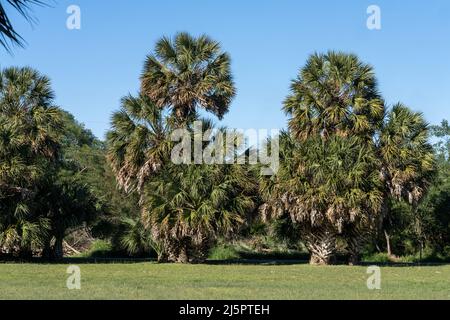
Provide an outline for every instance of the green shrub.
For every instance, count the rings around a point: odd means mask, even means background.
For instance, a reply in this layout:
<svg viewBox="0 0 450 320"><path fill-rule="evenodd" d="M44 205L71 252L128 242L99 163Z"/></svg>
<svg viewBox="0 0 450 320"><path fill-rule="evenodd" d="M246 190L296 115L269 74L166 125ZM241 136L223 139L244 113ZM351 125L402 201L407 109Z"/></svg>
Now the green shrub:
<svg viewBox="0 0 450 320"><path fill-rule="evenodd" d="M363 257L363 262L378 263L387 263L392 262L391 259L387 253L376 253L374 254L368 255Z"/></svg>
<svg viewBox="0 0 450 320"><path fill-rule="evenodd" d="M105 258L110 257L113 250L111 243L107 241L101 240L95 240L91 245L88 251L82 253L81 257L86 258Z"/></svg>
<svg viewBox="0 0 450 320"><path fill-rule="evenodd" d="M435 263L450 262L450 255L437 253L430 248L425 248L421 257L420 253L405 255L398 257L390 257L385 253L378 253L364 256L362 260L363 262L374 263Z"/></svg>
<svg viewBox="0 0 450 320"><path fill-rule="evenodd" d="M229 245L218 245L210 250L209 259L210 260L235 260L240 258L240 256L238 252L237 252L235 248Z"/></svg>

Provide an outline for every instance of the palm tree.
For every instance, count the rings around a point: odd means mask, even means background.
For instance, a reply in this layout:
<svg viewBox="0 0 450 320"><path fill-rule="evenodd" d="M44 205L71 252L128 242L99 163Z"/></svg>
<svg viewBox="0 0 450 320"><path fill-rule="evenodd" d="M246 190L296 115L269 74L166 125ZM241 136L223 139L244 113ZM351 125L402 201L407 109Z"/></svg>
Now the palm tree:
<svg viewBox="0 0 450 320"><path fill-rule="evenodd" d="M120 222L120 226L123 228L119 239L119 246L125 250L128 254L133 256L140 255L148 255L152 250L156 250L158 247L156 243L154 243L148 231L143 224L141 219L134 219L130 217L123 217Z"/></svg>
<svg viewBox="0 0 450 320"><path fill-rule="evenodd" d="M387 197L391 197L399 201L404 200L415 208L424 197L431 184L434 175L436 171L435 157L433 148L429 141L430 128L424 119L421 113L414 112L400 103L393 106L392 110L387 114L386 119L380 134L378 144L379 156L383 161L381 169L381 176L386 188L385 192ZM388 226L392 217L386 204L385 213L385 218L383 224L383 230L385 234L388 251L391 255L390 237L388 231Z"/></svg>
<svg viewBox="0 0 450 320"><path fill-rule="evenodd" d="M334 253L336 237L345 235L351 260L356 260L356 255L366 231L373 225L373 219L377 214L376 209L380 208L379 185L374 177L375 160L374 137L382 124L385 111L384 103L378 91L377 81L372 67L360 61L356 55L330 51L325 54L315 54L310 57L291 87L291 93L285 101L284 110L289 117L289 133L294 140L291 146L300 158L290 171L293 186L305 179L304 189L289 189L296 192L284 206L294 210L298 210L315 223L303 223L303 236L312 253L312 263L329 263ZM347 175L357 175L362 173L368 176L367 184L361 185L349 180ZM365 159L359 156L361 152L367 152ZM313 172L313 176L305 175L305 169L307 173ZM333 190L333 186L340 184L339 188ZM344 165L347 171L340 172ZM307 150L303 154L297 150ZM297 220L291 213L292 220ZM344 179L339 182L335 178Z"/></svg>
<svg viewBox="0 0 450 320"><path fill-rule="evenodd" d="M244 166L220 165L169 165L146 185L143 218L144 223L149 230L159 256L159 261L164 262L198 263L205 260L211 247L219 237L230 237L237 234L246 223L255 206L255 188L256 184L249 170Z"/></svg>
<svg viewBox="0 0 450 320"><path fill-rule="evenodd" d="M221 51L220 44L203 35L197 38L185 33L179 33L172 39L165 37L159 40L156 45L155 52L147 57L142 76L142 93L155 102L157 107L162 108L170 107L178 120L182 122L196 114L197 108L200 107L212 113L221 119L228 110L235 93L235 89L230 68L230 59L227 53Z"/></svg>
<svg viewBox="0 0 450 320"><path fill-rule="evenodd" d="M377 89L377 83L372 67L361 62L355 55L332 52L312 55L292 85L291 93L285 102L284 110L289 116L289 134L285 134L285 147L290 150L284 158L281 173L267 186L275 191L272 196L266 192L267 203L262 209L269 215L285 211L289 212L292 220L303 227L303 237L312 254L312 263L329 263L334 252L336 236L344 237L351 263L357 262L359 254L371 233L376 230L380 219L386 214L387 198L391 195L417 203L426 191L433 168L432 148L428 142L428 129L423 117L400 105L395 106L390 113L386 114L383 100ZM274 202L273 197L279 198Z"/></svg>
<svg viewBox="0 0 450 320"><path fill-rule="evenodd" d="M434 154L432 146L429 142L429 126L425 121L421 113L412 112L409 108L401 104L396 104L388 114L384 125L382 129L379 141L380 155L383 160L382 176L387 185L389 191L392 196L399 200L403 199L412 204L417 204L423 196L430 183L435 170L435 163Z"/></svg>
<svg viewBox="0 0 450 320"><path fill-rule="evenodd" d="M16 240L27 246L18 248L29 252L31 243L38 241L35 236L33 241L26 241L30 235L36 235L40 233L36 226L43 226L48 223L33 215L32 204L35 198L37 185L56 164L59 157L59 137L61 129L61 119L59 109L52 105L53 94L48 78L29 68L8 68L0 72L0 206L1 210L0 219L0 233L12 235L17 234Z"/></svg>
<svg viewBox="0 0 450 320"><path fill-rule="evenodd" d="M262 213L267 217L278 217L287 212L294 224L298 225L301 232L300 236L311 253L311 264L328 264L333 262L336 251L336 241L338 236L344 234L347 229L353 229L360 226L372 225L378 217L383 200L377 168L378 162L373 148L359 143L357 138L351 137L330 136L326 141L321 138L311 138L301 143L292 138L287 132L281 136L282 164L277 176L262 182L262 192L267 202L262 208Z"/></svg>
<svg viewBox="0 0 450 320"><path fill-rule="evenodd" d="M9 43L15 44L23 47L23 40L21 36L17 33L12 24L7 14L5 4L7 4L18 12L29 21L33 21L33 18L29 15L31 5L45 5L47 1L41 0L0 0L0 43L8 52L10 49Z"/></svg>
<svg viewBox="0 0 450 320"><path fill-rule="evenodd" d="M122 99L122 105L121 110L113 114L112 121L112 129L108 134L108 158L118 182L119 186L129 193L142 190L146 180L160 170L164 163L170 159L171 143L169 137L169 124L166 117L164 117L162 110L156 108L154 103L147 97L142 95L138 97L128 96Z"/></svg>
<svg viewBox="0 0 450 320"><path fill-rule="evenodd" d="M205 259L209 249L217 237L234 234L246 222L246 215L253 211L254 201L255 182L247 168L229 165L176 165L171 162L171 154L174 144L169 137L172 117L164 115L164 111L154 105L147 96L136 98L130 96L122 100L122 110L112 116L112 129L108 135L108 159L113 168L119 184L129 193L137 192L140 196L140 202L142 210L142 219L140 223L133 222L121 240L122 245L131 253L135 253L138 249L151 245L158 254L160 261L183 262L198 262ZM201 120L204 132L214 133L212 122L199 119L192 115L193 119ZM193 123L186 123L186 129L193 139ZM142 233L146 230L148 237ZM218 129L222 134L224 129Z"/></svg>
<svg viewBox="0 0 450 320"><path fill-rule="evenodd" d="M305 65L301 70L297 79L292 82L291 92L284 104L284 111L290 116L289 123L289 129L296 138L303 140L311 136L326 136L336 134L343 136L350 134L365 137L370 139L377 127L381 124L384 114L384 103L378 92L377 83L372 66L362 63L356 55L330 51L326 54L315 54L310 57Z"/></svg>
<svg viewBox="0 0 450 320"><path fill-rule="evenodd" d="M41 247L43 248L42 254L44 258L57 259L62 259L64 254L63 249L63 243L65 238L68 234L86 226L97 218L104 208L92 192L89 186L84 183L76 176L65 176L61 174L55 177L49 177L46 182L40 184L36 199L36 208L34 212L34 216L45 218L48 222L47 232Z"/></svg>

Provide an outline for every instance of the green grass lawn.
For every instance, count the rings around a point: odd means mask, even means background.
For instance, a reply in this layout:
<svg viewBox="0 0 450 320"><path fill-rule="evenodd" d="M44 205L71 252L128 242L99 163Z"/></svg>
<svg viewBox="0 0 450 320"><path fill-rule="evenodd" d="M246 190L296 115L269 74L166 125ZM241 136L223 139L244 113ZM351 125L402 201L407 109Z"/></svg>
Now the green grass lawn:
<svg viewBox="0 0 450 320"><path fill-rule="evenodd" d="M450 299L450 266L414 267L382 267L382 289L377 291L369 291L366 285L367 277L367 267L350 267L346 266L326 267L314 267L302 264L284 265L160 265L152 263L131 263L129 264L79 264L81 271L81 290L67 290L66 285L68 264L53 265L35 264L0 264L0 299L236 299L240 300L245 299Z"/></svg>

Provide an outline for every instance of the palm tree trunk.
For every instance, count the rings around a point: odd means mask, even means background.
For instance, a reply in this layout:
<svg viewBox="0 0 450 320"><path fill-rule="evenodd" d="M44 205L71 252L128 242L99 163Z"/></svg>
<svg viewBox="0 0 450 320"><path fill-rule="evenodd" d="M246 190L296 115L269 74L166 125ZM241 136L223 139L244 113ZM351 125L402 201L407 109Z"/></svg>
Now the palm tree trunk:
<svg viewBox="0 0 450 320"><path fill-rule="evenodd" d="M329 230L322 230L318 228L315 228L310 231L310 233L305 235L306 245L311 254L310 265L327 265L334 264L336 261L335 257L336 247L336 235L333 231Z"/></svg>
<svg viewBox="0 0 450 320"><path fill-rule="evenodd" d="M46 240L44 244L44 246L42 252L41 257L45 259L52 259L53 252L51 246L50 240Z"/></svg>
<svg viewBox="0 0 450 320"><path fill-rule="evenodd" d="M178 254L177 261L178 263L182 263L184 264L189 263L189 258L188 251L186 247L183 247L180 251L179 256Z"/></svg>
<svg viewBox="0 0 450 320"><path fill-rule="evenodd" d="M391 245L390 236L386 230L384 230L384 233L386 241L387 253L390 258L392 256L392 252Z"/></svg>
<svg viewBox="0 0 450 320"><path fill-rule="evenodd" d="M169 262L169 258L166 252L160 252L159 254L158 252L157 262L160 263L167 263Z"/></svg>
<svg viewBox="0 0 450 320"><path fill-rule="evenodd" d="M60 236L59 236L55 238L54 251L54 255L55 259L63 259L64 255L63 248L63 240L64 238Z"/></svg>
<svg viewBox="0 0 450 320"><path fill-rule="evenodd" d="M202 238L202 240L194 243L191 243L191 246L189 252L189 262L193 264L199 264L203 263L207 260L209 251L213 244L213 242L210 237L207 236Z"/></svg>
<svg viewBox="0 0 450 320"><path fill-rule="evenodd" d="M347 250L349 255L348 258L348 264L352 266L354 265L358 265L360 263L361 259L361 251L363 247L365 242L361 239L356 238L352 238L347 240L348 241L348 245Z"/></svg>
<svg viewBox="0 0 450 320"><path fill-rule="evenodd" d="M347 250L349 257L349 265L356 265L360 263L360 259L361 253L365 246L368 242L368 231L363 229L362 227L357 227L351 226L351 229L346 236L347 246Z"/></svg>

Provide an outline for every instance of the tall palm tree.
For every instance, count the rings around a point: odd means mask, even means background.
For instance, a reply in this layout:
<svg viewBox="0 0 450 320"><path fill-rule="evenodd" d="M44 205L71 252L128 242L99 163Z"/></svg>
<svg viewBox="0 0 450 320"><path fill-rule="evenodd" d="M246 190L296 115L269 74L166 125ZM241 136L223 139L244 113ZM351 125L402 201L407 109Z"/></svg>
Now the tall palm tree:
<svg viewBox="0 0 450 320"><path fill-rule="evenodd" d="M311 264L327 264L332 263L336 249L336 239L348 229L363 225L371 225L378 217L383 200L377 168L378 162L373 149L369 146L359 143L357 138L349 137L331 136L325 141L320 138L310 139L300 143L285 133L281 137L282 156L282 165L278 175L262 182L263 194L267 202L262 208L262 213L266 216L279 216L287 212L295 224L299 225L302 239L311 253Z"/></svg>
<svg viewBox="0 0 450 320"><path fill-rule="evenodd" d="M59 138L62 126L59 109L53 105L53 93L50 87L49 79L30 68L10 68L0 71L0 209L0 233L16 234L19 241L27 245L29 250L30 241L24 241L32 234L39 234L30 230L40 231L35 226L42 226L47 223L38 217L33 216L31 207L36 194L37 184L56 163L59 157Z"/></svg>
<svg viewBox="0 0 450 320"><path fill-rule="evenodd" d="M159 108L146 96L135 98L130 96L123 99L121 111L115 113L112 118L112 129L108 135L108 158L119 183L128 193L139 192L142 211L142 225L135 222L121 240L122 244L131 252L150 244L158 254L160 261L183 262L198 262L205 259L211 245L217 237L233 234L245 223L247 214L253 211L254 203L255 182L247 168L228 165L176 165L171 162L171 154L174 144L169 137L172 117ZM204 132L210 132L211 138L214 133L212 122L199 119L193 114L193 119L201 120ZM186 123L186 129L193 140L193 122ZM143 236L143 226L150 237Z"/></svg>
<svg viewBox="0 0 450 320"><path fill-rule="evenodd" d="M8 4L10 7L18 12L29 21L33 21L33 19L29 13L32 5L45 5L47 1L43 0L0 0L0 43L6 50L10 51L10 43L18 45L23 47L23 40L21 36L17 33L14 27L7 14L6 8L5 4Z"/></svg>
<svg viewBox="0 0 450 320"><path fill-rule="evenodd" d="M301 180L305 169L314 173L304 190L297 190L298 194L294 198L302 197L301 203L290 203L290 207L294 206L315 221L319 221L312 227L306 222L303 236L307 243L312 241L318 244L308 246L312 252L312 263L330 263L335 249L335 238L339 235L347 235L349 254L355 257L362 232L355 231L369 229L377 212L373 210L379 208L379 187L370 168L374 169L374 137L382 125L385 109L383 100L378 91L377 81L372 67L362 62L352 54L331 51L325 54L315 54L310 57L291 87L291 93L284 102L284 110L290 118L288 122L290 133L295 141L294 149L307 149L306 153L300 156L301 169L297 169L290 173L295 180ZM361 174L361 167L366 168L362 171L369 177L367 186L353 185L356 181L349 182L345 174ZM328 219L317 219L318 214L334 220L345 211L354 213L358 211L360 219L356 221L342 217L336 220L340 224L330 223ZM356 198L346 200L348 207L342 204L337 206L333 204L347 198L343 195L351 195ZM330 187L338 176L342 180L338 190ZM339 176L339 166L344 164L348 171ZM362 151L367 152L367 159L355 156ZM328 258L316 258L318 249ZM309 187L312 193L310 198L304 198ZM318 181L319 177L323 179L316 187L313 181ZM308 211L304 202L311 202ZM357 196L351 193L359 189ZM335 167L327 169L333 162ZM317 160L310 157L317 154ZM374 204L371 209L368 203ZM359 202L353 202L359 197ZM299 142L305 143L300 147ZM332 149L334 153L328 153Z"/></svg>
<svg viewBox="0 0 450 320"><path fill-rule="evenodd" d="M383 119L384 113L384 103L378 91L376 78L373 69L370 65L361 62L356 55L331 51L326 54L315 54L310 57L305 65L301 70L297 79L292 82L291 93L285 101L283 110L290 116L289 123L289 129L295 137L303 140L311 136L321 135L325 137L334 134L345 136L350 134L370 138Z"/></svg>
<svg viewBox="0 0 450 320"><path fill-rule="evenodd" d="M415 208L424 197L431 184L436 168L435 156L433 148L429 141L430 134L430 130L429 126L424 119L421 113L414 112L400 103L393 106L392 110L386 115L386 120L382 128L378 141L378 146L379 158L382 159L381 176L386 188L385 192L386 194L385 198L391 197L397 200L404 200ZM386 203L383 225L383 229L385 236L389 255L391 253L390 236L388 230L390 222L393 218Z"/></svg>
<svg viewBox="0 0 450 320"><path fill-rule="evenodd" d="M303 237L307 242L315 241L318 245L308 245L312 253L312 262L328 263L333 253L335 238L339 236L345 238L351 262L356 262L362 248L368 237L386 213L387 199L390 195L416 203L423 197L433 170L433 158L432 149L428 142L428 129L423 117L400 105L395 106L390 113L386 114L383 100L377 89L377 82L372 67L361 62L355 55L332 52L325 54L313 54L292 85L291 92L285 102L284 110L289 116L290 143L285 144L294 151L284 161L284 168L273 183L275 197L279 197L278 206L274 206L271 197L263 209L268 212L289 210L292 220L303 225ZM326 258L316 258L318 247Z"/></svg>
<svg viewBox="0 0 450 320"><path fill-rule="evenodd" d="M247 222L255 207L255 191L256 184L248 168L242 166L217 164L219 165L169 165L146 185L143 218L144 223L150 232L161 262L165 261L187 263L195 263L204 261L207 257L209 250L218 237L230 237L237 234Z"/></svg>
<svg viewBox="0 0 450 320"><path fill-rule="evenodd" d="M389 193L398 200L405 200L411 204L416 205L423 196L430 183L435 170L435 165L434 152L432 146L429 142L430 133L429 126L424 119L421 113L414 112L402 104L396 104L388 114L379 139L379 146L380 156L383 161L382 176L388 188Z"/></svg>
<svg viewBox="0 0 450 320"><path fill-rule="evenodd" d="M171 107L172 111L179 121L184 121L196 113L198 106L212 113L221 119L228 110L235 93L235 88L230 68L230 59L227 53L221 51L220 44L204 35L196 38L186 33L179 33L172 39L165 37L157 42L154 53L147 57L142 76L142 93L152 99L159 108Z"/></svg>

